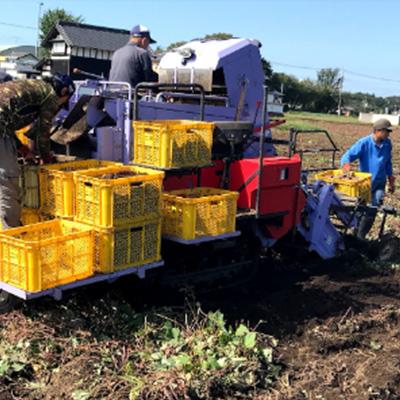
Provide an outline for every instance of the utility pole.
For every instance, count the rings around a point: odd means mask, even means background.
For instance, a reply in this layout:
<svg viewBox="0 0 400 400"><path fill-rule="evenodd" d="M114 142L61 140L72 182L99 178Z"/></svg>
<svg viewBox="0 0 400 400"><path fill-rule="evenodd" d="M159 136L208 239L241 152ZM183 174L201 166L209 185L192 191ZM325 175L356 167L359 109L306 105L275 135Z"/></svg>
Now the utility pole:
<svg viewBox="0 0 400 400"><path fill-rule="evenodd" d="M339 93L338 100L338 108L337 113L339 117L341 115L342 99L342 95L344 76L344 71L342 68L341 72L341 76L339 79L339 85L338 89Z"/></svg>
<svg viewBox="0 0 400 400"><path fill-rule="evenodd" d="M41 14L42 6L45 4L42 2L41 1L38 5L38 9L37 28L37 34L35 50L35 56L37 59L39 55L40 39L40 26Z"/></svg>

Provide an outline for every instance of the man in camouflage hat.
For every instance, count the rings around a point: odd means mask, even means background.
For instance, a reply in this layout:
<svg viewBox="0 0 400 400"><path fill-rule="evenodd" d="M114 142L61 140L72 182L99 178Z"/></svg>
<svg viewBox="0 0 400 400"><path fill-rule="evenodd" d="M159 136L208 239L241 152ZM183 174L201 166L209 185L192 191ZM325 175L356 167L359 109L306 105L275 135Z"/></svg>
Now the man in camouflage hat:
<svg viewBox="0 0 400 400"><path fill-rule="evenodd" d="M58 74L46 81L38 80L22 80L7 82L0 85L0 230L20 225L20 214L21 210L18 183L20 172L17 160L19 152L22 156L27 156L32 151L37 152L45 163L51 160L50 151L50 143L49 139L53 119L62 105L66 103L74 91L73 81L67 76ZM30 130L26 134L32 144L29 149L21 144L14 132L31 124Z"/></svg>

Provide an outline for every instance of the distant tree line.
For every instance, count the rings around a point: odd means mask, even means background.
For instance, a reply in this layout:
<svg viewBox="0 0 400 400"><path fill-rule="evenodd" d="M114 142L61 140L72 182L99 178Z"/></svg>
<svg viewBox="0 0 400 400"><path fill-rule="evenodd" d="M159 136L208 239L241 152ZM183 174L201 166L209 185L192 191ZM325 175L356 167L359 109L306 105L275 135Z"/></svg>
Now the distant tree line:
<svg viewBox="0 0 400 400"><path fill-rule="evenodd" d="M337 113L340 104L341 111L348 111L353 114L357 114L361 112L372 112L379 113L400 111L400 96L382 97L367 93L358 92L354 93L348 92L344 92L340 93L343 83L343 78L340 73L339 69L328 68L318 71L316 80L306 79L300 80L294 76L283 73L273 72L270 63L263 59L265 75L266 75L266 84L272 89L280 91L283 87L285 109L290 110L305 111L325 113Z"/></svg>
<svg viewBox="0 0 400 400"><path fill-rule="evenodd" d="M338 69L323 69L318 72L317 80L309 80L311 79L300 80L293 76L282 73L278 73L272 72L272 68L264 69L266 76L266 83L272 89L279 90L283 89L284 97L284 102L287 109L292 110L306 111L326 113L336 112L339 104L339 93L342 83L342 79ZM264 65L269 63L265 61Z"/></svg>

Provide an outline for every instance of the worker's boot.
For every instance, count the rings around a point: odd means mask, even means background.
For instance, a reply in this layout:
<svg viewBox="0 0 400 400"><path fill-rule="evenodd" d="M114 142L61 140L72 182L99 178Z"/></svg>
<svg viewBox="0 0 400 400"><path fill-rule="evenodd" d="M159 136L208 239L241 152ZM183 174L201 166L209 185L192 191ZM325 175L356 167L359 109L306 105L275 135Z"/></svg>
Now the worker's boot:
<svg viewBox="0 0 400 400"><path fill-rule="evenodd" d="M369 210L366 214L361 217L360 220L357 230L357 237L360 239L365 239L367 235L371 229L374 223L376 215L376 210L372 211Z"/></svg>

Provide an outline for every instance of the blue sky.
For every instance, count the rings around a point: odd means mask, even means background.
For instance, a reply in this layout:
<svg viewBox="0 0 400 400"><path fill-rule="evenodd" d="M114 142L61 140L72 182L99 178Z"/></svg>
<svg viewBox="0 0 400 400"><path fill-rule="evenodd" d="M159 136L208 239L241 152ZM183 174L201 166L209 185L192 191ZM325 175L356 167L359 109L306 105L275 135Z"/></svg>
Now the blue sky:
<svg viewBox="0 0 400 400"><path fill-rule="evenodd" d="M360 91L384 95L400 95L400 72L399 31L400 1L396 0L140 0L41 0L44 4L42 10L59 7L64 8L74 14L83 16L87 23L127 29L138 23L149 26L159 45L164 46L179 40L187 40L215 32L226 32L243 37L257 38L263 43L262 54L273 63L274 70L289 73L301 78L316 78L316 70L307 68L335 67L344 69L344 90ZM0 45L13 44L35 44L36 29L14 27L4 24L15 24L33 28L37 26L39 0L0 0ZM354 73L389 79L394 81L374 79L359 76Z"/></svg>

